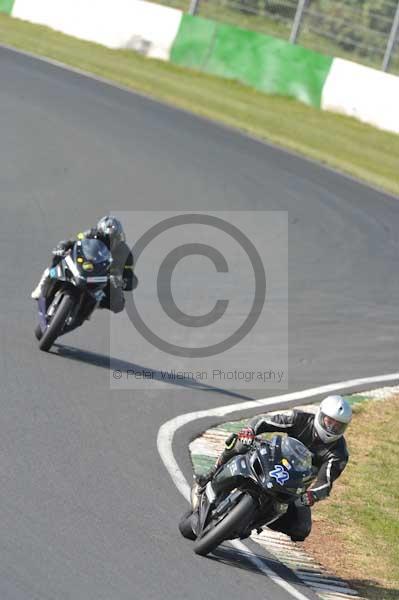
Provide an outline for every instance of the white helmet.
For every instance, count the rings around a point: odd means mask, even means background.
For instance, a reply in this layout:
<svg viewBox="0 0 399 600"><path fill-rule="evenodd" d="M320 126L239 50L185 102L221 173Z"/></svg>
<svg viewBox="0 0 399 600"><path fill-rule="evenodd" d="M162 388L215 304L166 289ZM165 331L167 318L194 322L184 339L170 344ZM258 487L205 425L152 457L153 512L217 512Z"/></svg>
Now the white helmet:
<svg viewBox="0 0 399 600"><path fill-rule="evenodd" d="M352 418L352 409L348 401L338 395L326 397L321 403L315 417L314 425L318 436L324 443L330 443L339 439L344 433Z"/></svg>

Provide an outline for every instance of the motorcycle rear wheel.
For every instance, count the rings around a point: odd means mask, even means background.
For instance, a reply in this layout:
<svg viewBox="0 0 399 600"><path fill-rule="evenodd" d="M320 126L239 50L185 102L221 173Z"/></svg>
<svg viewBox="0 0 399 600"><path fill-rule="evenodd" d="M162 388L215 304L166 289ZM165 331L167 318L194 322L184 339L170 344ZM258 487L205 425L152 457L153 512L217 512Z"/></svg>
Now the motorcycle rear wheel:
<svg viewBox="0 0 399 600"><path fill-rule="evenodd" d="M196 540L194 544L194 552L199 555L205 556L212 551L221 543L226 540L234 538L236 532L244 529L247 524L251 521L253 515L257 508L256 502L249 494L245 494L227 516L202 537Z"/></svg>
<svg viewBox="0 0 399 600"><path fill-rule="evenodd" d="M51 347L60 333L67 317L71 310L74 303L74 298L68 294L64 294L62 299L46 330L43 334L39 342L39 348L44 351L48 351Z"/></svg>

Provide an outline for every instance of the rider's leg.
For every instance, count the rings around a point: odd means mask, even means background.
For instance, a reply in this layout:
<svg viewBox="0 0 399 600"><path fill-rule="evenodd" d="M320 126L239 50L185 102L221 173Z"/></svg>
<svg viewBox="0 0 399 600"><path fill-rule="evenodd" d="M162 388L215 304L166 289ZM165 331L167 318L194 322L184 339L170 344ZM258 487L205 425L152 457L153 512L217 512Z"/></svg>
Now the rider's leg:
<svg viewBox="0 0 399 600"><path fill-rule="evenodd" d="M100 308L108 309L115 313L123 311L125 305L125 301L123 291L120 287L116 288L108 286L105 291L105 295L100 304Z"/></svg>
<svg viewBox="0 0 399 600"><path fill-rule="evenodd" d="M122 312L125 306L125 300L123 291L121 287L112 287L110 290L110 308L112 312L117 313Z"/></svg>
<svg viewBox="0 0 399 600"><path fill-rule="evenodd" d="M236 434L232 433L225 441L225 447L223 451L215 463L206 474L202 475L197 475L195 478L197 483L201 488L205 486L213 477L219 468L234 456L239 454L243 454L248 451L249 447L239 441Z"/></svg>
<svg viewBox="0 0 399 600"><path fill-rule="evenodd" d="M58 265L61 260L62 260L62 256L58 255L53 255L51 261L50 266L44 270L40 280L38 284L31 294L31 298L37 300L39 299L43 292L47 283L50 279L50 269Z"/></svg>
<svg viewBox="0 0 399 600"><path fill-rule="evenodd" d="M34 290L32 291L31 296L32 299L38 300L42 294L44 288L46 284L49 279L49 268L46 268L43 273L39 282Z"/></svg>
<svg viewBox="0 0 399 600"><path fill-rule="evenodd" d="M291 504L288 508L287 512L278 519L269 525L268 526L269 528L283 533L291 537L291 541L304 541L309 535L311 531L312 525L311 509L307 506L296 506L295 504Z"/></svg>

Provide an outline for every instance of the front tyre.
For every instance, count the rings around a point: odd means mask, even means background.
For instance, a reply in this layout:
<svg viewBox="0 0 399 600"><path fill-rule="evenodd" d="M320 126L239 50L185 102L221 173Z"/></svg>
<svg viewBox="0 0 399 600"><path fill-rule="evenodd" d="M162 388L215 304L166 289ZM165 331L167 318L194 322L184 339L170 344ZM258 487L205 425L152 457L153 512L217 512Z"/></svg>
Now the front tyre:
<svg viewBox="0 0 399 600"><path fill-rule="evenodd" d="M230 511L228 515L224 518L202 537L196 540L194 544L194 552L199 555L205 556L212 551L221 543L226 540L234 538L239 531L242 531L251 520L254 513L257 509L256 501L248 493L242 497L234 508Z"/></svg>
<svg viewBox="0 0 399 600"><path fill-rule="evenodd" d="M67 318L70 313L74 303L74 298L68 294L65 294L61 300L54 315L51 319L49 324L46 330L43 334L39 342L39 348L44 351L48 351L51 347L61 332Z"/></svg>
<svg viewBox="0 0 399 600"><path fill-rule="evenodd" d="M193 531L191 523L193 513L191 509L184 514L179 523L179 530L182 535L186 538L191 540L195 540L196 536Z"/></svg>

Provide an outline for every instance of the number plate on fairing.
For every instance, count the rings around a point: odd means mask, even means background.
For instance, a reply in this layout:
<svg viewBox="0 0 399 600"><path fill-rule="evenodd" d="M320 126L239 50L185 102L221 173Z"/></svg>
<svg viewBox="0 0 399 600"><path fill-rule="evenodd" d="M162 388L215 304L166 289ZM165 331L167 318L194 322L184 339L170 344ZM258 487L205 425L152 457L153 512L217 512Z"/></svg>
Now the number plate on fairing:
<svg viewBox="0 0 399 600"><path fill-rule="evenodd" d="M106 283L108 278L105 276L90 276L86 278L87 283Z"/></svg>

